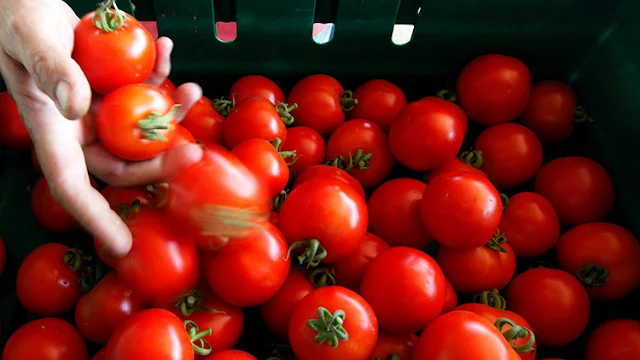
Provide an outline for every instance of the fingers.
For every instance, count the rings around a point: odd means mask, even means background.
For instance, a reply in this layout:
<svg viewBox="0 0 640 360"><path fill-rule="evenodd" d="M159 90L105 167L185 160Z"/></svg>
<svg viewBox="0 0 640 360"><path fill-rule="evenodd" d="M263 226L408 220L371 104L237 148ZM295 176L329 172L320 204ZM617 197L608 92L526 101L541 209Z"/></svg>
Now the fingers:
<svg viewBox="0 0 640 360"><path fill-rule="evenodd" d="M156 40L157 55L157 59L155 67L153 72L149 78L147 79L146 83L153 86L160 86L169 75L171 70L171 62L170 58L172 50L174 45L172 40L166 37L161 37Z"/></svg>
<svg viewBox="0 0 640 360"><path fill-rule="evenodd" d="M194 83L185 83L177 88L173 94L174 102L177 104L181 104L181 106L176 117L178 122L182 121L191 108L201 99L202 95L202 90L200 86Z"/></svg>

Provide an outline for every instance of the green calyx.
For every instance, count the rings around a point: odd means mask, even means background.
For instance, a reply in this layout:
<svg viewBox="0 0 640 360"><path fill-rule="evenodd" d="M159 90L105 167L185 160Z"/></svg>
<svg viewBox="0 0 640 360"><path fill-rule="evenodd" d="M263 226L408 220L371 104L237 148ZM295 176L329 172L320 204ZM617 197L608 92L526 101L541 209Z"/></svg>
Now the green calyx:
<svg viewBox="0 0 640 360"><path fill-rule="evenodd" d="M318 309L318 319L313 319L308 321L307 326L318 333L315 337L315 340L318 345L322 344L326 341L331 346L335 348L339 346L339 340L348 341L348 332L344 329L343 325L345 318L345 312L342 310L338 310L333 314L323 306Z"/></svg>
<svg viewBox="0 0 640 360"><path fill-rule="evenodd" d="M196 354L204 356L208 355L212 352L212 348L210 344L204 337L212 335L212 331L211 328L203 331L199 331L196 323L190 320L185 320L183 324L189 336L193 349Z"/></svg>
<svg viewBox="0 0 640 360"><path fill-rule="evenodd" d="M500 252L506 253L507 252L505 248L500 245L504 244L507 240L506 236L497 229L495 234L494 235L485 246L486 247L493 250Z"/></svg>
<svg viewBox="0 0 640 360"><path fill-rule="evenodd" d="M456 103L457 101L457 95L455 91L444 88L437 92L436 96L439 98Z"/></svg>
<svg viewBox="0 0 640 360"><path fill-rule="evenodd" d="M124 23L126 19L126 13L118 8L115 0L106 0L99 4L97 9L94 14L92 22L96 27L105 32L113 32L120 28Z"/></svg>
<svg viewBox="0 0 640 360"><path fill-rule="evenodd" d="M203 297L203 293L196 289L195 289L180 297L175 301L173 305L178 309L183 317L187 317L191 316L194 312L199 311L204 311L212 313L217 313L224 314L225 312L203 306L202 303Z"/></svg>
<svg viewBox="0 0 640 360"><path fill-rule="evenodd" d="M596 288L604 286L609 275L609 271L604 268L594 264L588 264L585 268L577 271L577 278L586 286L590 288Z"/></svg>
<svg viewBox="0 0 640 360"><path fill-rule="evenodd" d="M401 356L398 354L394 353L384 358L382 357L378 357L374 360L403 360L402 356Z"/></svg>
<svg viewBox="0 0 640 360"><path fill-rule="evenodd" d="M473 302L483 304L499 310L506 310L506 300L500 295L498 290L495 289L490 291L484 291L478 294L474 295Z"/></svg>
<svg viewBox="0 0 640 360"><path fill-rule="evenodd" d="M483 163L483 159L482 152L478 150L471 150L469 151L465 151L460 154L459 159L475 168L479 169L482 167Z"/></svg>
<svg viewBox="0 0 640 360"><path fill-rule="evenodd" d="M293 158L292 159L285 163L289 166L293 164L297 161L297 152L296 150L290 151L282 151L281 148L282 144L282 140L280 138L276 138L270 142L272 145L280 155L285 161L289 158Z"/></svg>
<svg viewBox="0 0 640 360"><path fill-rule="evenodd" d="M510 319L504 318L498 318L494 324L497 329L501 332L507 341L515 351L521 354L526 354L531 353L536 350L534 346L535 340L534 333L529 329L518 325ZM516 344L517 340L522 339L528 339L527 342L521 345ZM503 332L503 327L507 324L511 326L509 329Z"/></svg>
<svg viewBox="0 0 640 360"><path fill-rule="evenodd" d="M509 202L509 198L506 194L502 193L499 194L502 204L503 210L507 207Z"/></svg>
<svg viewBox="0 0 640 360"><path fill-rule="evenodd" d="M285 190L283 190L273 199L272 208L274 211L279 212L282 206L288 195L288 192Z"/></svg>
<svg viewBox="0 0 640 360"><path fill-rule="evenodd" d="M124 204L119 204L118 207L118 211L121 219L126 222L130 220L136 216L142 209L142 206L140 200L136 199L137 200L134 200L130 206L128 206Z"/></svg>
<svg viewBox="0 0 640 360"><path fill-rule="evenodd" d="M342 169L348 172L353 169L360 170L370 170L370 161L374 155L370 153L365 153L362 149L358 149L355 155L353 156L349 150L348 162L343 158L345 157L339 156L327 162L326 164L332 166Z"/></svg>
<svg viewBox="0 0 640 360"><path fill-rule="evenodd" d="M167 141L167 139L160 134L159 130L165 130L170 129L171 125L171 121L173 121L177 115L180 105L174 105L172 109L166 114L161 116L153 112L144 119L138 122L138 126L142 131L143 136L148 140Z"/></svg>
<svg viewBox="0 0 640 360"><path fill-rule="evenodd" d="M353 110L358 103L357 99L353 97L354 95L352 91L344 91L340 96L340 101L341 107L344 112L349 112Z"/></svg>
<svg viewBox="0 0 640 360"><path fill-rule="evenodd" d="M233 100L226 100L223 98L219 98L221 99L216 99L212 101L212 105L215 111L222 115L222 116L226 117L234 106L235 106L235 101Z"/></svg>
<svg viewBox="0 0 640 360"><path fill-rule="evenodd" d="M580 105L579 105L575 107L574 116L574 121L576 124L587 123L594 123L595 119L591 118L584 107Z"/></svg>
<svg viewBox="0 0 640 360"><path fill-rule="evenodd" d="M105 271L105 267L101 260L98 257L96 267L87 267L86 273L82 277L80 281L80 288L83 293L87 293L91 291L97 284L106 274Z"/></svg>
<svg viewBox="0 0 640 360"><path fill-rule="evenodd" d="M288 126L293 124L295 119L294 118L290 113L293 110L298 108L298 104L294 104L290 106L287 104L283 102L280 102L276 103L275 108L284 124Z"/></svg>
<svg viewBox="0 0 640 360"><path fill-rule="evenodd" d="M88 264L92 258L91 256L85 256L83 252L79 249L75 248L69 248L65 253L64 258L64 262L68 267L68 268L74 272L78 272L82 271L86 269Z"/></svg>
<svg viewBox="0 0 640 360"><path fill-rule="evenodd" d="M309 277L310 282L316 289L327 286L331 286L336 285L335 270L332 268L317 268L312 271Z"/></svg>
<svg viewBox="0 0 640 360"><path fill-rule="evenodd" d="M306 268L314 267L318 266L323 259L327 256L327 252L325 248L321 245L319 241L315 239L310 240L297 242L291 245L288 251L287 255L287 259L289 258L292 251L297 248L302 247L305 249L297 258L301 265L307 264Z"/></svg>

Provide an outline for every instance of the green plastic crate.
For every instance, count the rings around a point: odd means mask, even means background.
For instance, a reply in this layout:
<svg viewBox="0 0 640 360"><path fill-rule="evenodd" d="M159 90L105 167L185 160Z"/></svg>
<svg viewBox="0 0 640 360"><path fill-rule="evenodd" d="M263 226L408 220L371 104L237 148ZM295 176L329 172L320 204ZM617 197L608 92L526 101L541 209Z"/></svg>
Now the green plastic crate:
<svg viewBox="0 0 640 360"><path fill-rule="evenodd" d="M246 74L263 74L278 82L286 92L301 77L314 73L326 73L334 76L351 90L370 78L384 78L401 85L411 101L434 93L440 88L455 84L456 75L466 62L483 53L497 52L519 57L529 65L534 80L552 79L569 82L596 122L579 128L571 142L549 149L547 156L578 154L590 156L603 164L613 177L617 193L616 207L610 219L630 229L636 236L640 235L640 211L634 210L640 202L640 175L635 146L640 133L640 45L640 24L634 20L640 16L640 2L617 0L547 0L525 1L501 0L488 1L466 0L437 1L433 0L192 0L136 0L135 15L142 20L157 20L159 33L175 40L172 77L173 82L197 81L211 97L225 96L233 81ZM35 317L20 307L15 297L15 274L22 259L39 244L54 241L91 248L87 234L52 234L42 229L31 214L29 192L38 175L32 170L28 154L6 150L2 153L3 170L0 180L0 235L7 242L8 266L0 281L1 345L5 342L9 333L22 323ZM605 319L620 317L639 319L640 292L623 301L601 304L593 302L592 320L585 334L572 346L561 349L542 349L539 355L581 359L586 336L593 327ZM247 328L239 345L266 359L270 345L278 340L269 338L254 309L247 311ZM311 37L313 23L335 23L335 33L330 43L318 44ZM232 42L221 42L216 38L215 23L237 21L238 37ZM411 41L403 46L392 43L391 36L395 24L415 25ZM66 0L80 15L92 10L96 5L90 0ZM129 12L135 11L129 0L120 0L119 6ZM402 176L420 176L401 171Z"/></svg>

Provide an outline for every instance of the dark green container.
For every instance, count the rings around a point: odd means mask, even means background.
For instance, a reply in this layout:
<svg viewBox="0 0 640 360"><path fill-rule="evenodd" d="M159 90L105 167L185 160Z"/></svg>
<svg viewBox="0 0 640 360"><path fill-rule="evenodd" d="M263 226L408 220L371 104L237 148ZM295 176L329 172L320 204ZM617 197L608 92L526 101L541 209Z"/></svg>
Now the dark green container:
<svg viewBox="0 0 640 360"><path fill-rule="evenodd" d="M640 235L640 197L640 164L635 146L640 136L640 39L640 2L617 0L547 0L525 1L503 0L484 1L470 0L271 0L136 0L135 15L141 20L157 20L159 33L175 40L172 77L173 82L197 81L211 97L225 96L232 82L245 74L263 74L278 82L286 92L301 77L314 73L326 73L334 76L351 90L370 78L384 78L401 85L411 101L434 93L440 88L455 84L456 75L466 62L483 53L497 52L519 57L529 65L534 80L552 79L569 82L596 122L579 128L570 143L550 149L547 156L578 154L590 156L603 164L613 177L617 193L617 206L610 219L630 229L636 236ZM7 244L8 257L7 270L0 280L0 313L2 317L1 345L17 326L35 317L20 307L15 297L15 274L22 259L39 244L54 241L91 248L90 238L85 234L52 234L42 229L31 214L30 189L37 177L30 164L29 154L4 151L4 170L0 179L0 234ZM639 319L640 293L622 301L602 304L594 302L590 327L573 346L560 349L541 349L540 356L581 359L588 331L605 319L622 317ZM239 346L265 359L271 343L276 342L259 322L254 309L247 311L247 329ZM312 40L313 23L334 23L335 31L332 41L321 45ZM237 22L238 34L234 42L222 42L216 38L215 22ZM395 24L415 25L411 42L397 46L390 39ZM92 0L66 0L81 15L96 8ZM135 11L129 1L121 0L119 6L129 12Z"/></svg>

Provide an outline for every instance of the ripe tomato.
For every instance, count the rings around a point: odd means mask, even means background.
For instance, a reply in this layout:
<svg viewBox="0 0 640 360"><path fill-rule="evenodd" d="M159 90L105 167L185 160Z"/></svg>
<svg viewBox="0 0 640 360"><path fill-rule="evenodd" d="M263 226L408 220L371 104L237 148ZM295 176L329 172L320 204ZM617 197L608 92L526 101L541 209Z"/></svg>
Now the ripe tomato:
<svg viewBox="0 0 640 360"><path fill-rule="evenodd" d="M434 97L428 97L421 100L408 104L400 113L391 125L389 132L389 147L396 160L408 168L418 171L426 171L439 167L451 158L455 157L460 150L466 131L466 115L455 103Z"/></svg>
<svg viewBox="0 0 640 360"><path fill-rule="evenodd" d="M105 360L106 358L106 350L107 349L103 348L95 354L92 359L93 360Z"/></svg>
<svg viewBox="0 0 640 360"><path fill-rule="evenodd" d="M211 141L220 144L224 144L224 124L225 118L216 111L213 107L211 100L203 96L189 111L180 123L184 127L198 140L205 141Z"/></svg>
<svg viewBox="0 0 640 360"><path fill-rule="evenodd" d="M32 146L32 142L29 134L21 119L17 106L8 91L0 92L0 144L7 146L7 147L21 150L25 150Z"/></svg>
<svg viewBox="0 0 640 360"><path fill-rule="evenodd" d="M2 238L0 238L0 274L1 276L5 268L6 260L6 248L4 242Z"/></svg>
<svg viewBox="0 0 640 360"><path fill-rule="evenodd" d="M570 156L553 160L542 167L535 180L535 191L544 197L552 203L561 221L569 225L576 225L603 219L612 209L615 199L615 193L611 179L605 169L599 163L584 157Z"/></svg>
<svg viewBox="0 0 640 360"><path fill-rule="evenodd" d="M542 165L543 159L543 146L533 132L522 125L514 123L506 123L489 127L479 135L475 143L475 148L479 152L481 168L495 186L499 188L511 188L519 186L533 178Z"/></svg>
<svg viewBox="0 0 640 360"><path fill-rule="evenodd" d="M2 353L2 360L22 360L27 359L50 360L84 360L88 359L88 352L86 344L76 329L71 325L65 321L57 318L42 318L27 323L19 328L11 335L6 344ZM33 340L38 340L35 344Z"/></svg>
<svg viewBox="0 0 640 360"><path fill-rule="evenodd" d="M558 240L560 233L560 222L556 213L551 203L541 195L531 192L523 192L512 196L504 207L499 228L507 239L508 243L512 248L517 257L536 257L541 255L552 249Z"/></svg>
<svg viewBox="0 0 640 360"><path fill-rule="evenodd" d="M353 97L358 100L353 109L349 114L349 118L353 119L358 118L369 120L379 126L384 132L388 132L392 122L402 109L406 106L407 102L406 96L398 86L388 81L380 79L374 79L363 84L353 92Z"/></svg>
<svg viewBox="0 0 640 360"><path fill-rule="evenodd" d="M509 309L524 317L532 325L538 343L543 346L564 346L576 340L584 330L588 322L590 311L590 302L586 291L577 279L572 275L560 270L544 268L535 268L526 271L515 277L507 289L507 299Z"/></svg>
<svg viewBox="0 0 640 360"><path fill-rule="evenodd" d="M74 34L74 43L72 56L83 71L92 89L100 94L104 95L116 89L127 85L145 82L152 73L156 64L157 56L156 45L152 36L134 17L119 10L115 10L114 1L103 2L100 8L83 16L76 26ZM114 17L112 21L107 20L110 16Z"/></svg>
<svg viewBox="0 0 640 360"><path fill-rule="evenodd" d="M360 182L343 170L329 165L314 165L304 170L296 179L292 188L296 188L303 183L309 180L317 178L334 178L342 181L349 185L359 194L364 198L366 197L364 189L360 183Z"/></svg>
<svg viewBox="0 0 640 360"><path fill-rule="evenodd" d="M257 138L271 141L277 138L285 142L287 133L285 125L274 105L267 99L260 97L250 97L238 103L232 108L224 122L224 141L227 147L232 149L241 142L248 139Z"/></svg>
<svg viewBox="0 0 640 360"><path fill-rule="evenodd" d="M474 174L466 172L452 172L443 174L433 179L426 188L421 203L421 213L423 225L429 234L437 241L443 245L456 248L472 248L482 246L488 242L496 232L501 218L502 207L499 194L493 185L486 179Z"/></svg>
<svg viewBox="0 0 640 360"><path fill-rule="evenodd" d="M451 158L440 166L426 173L423 179L425 183L429 183L432 179L444 173L451 172L468 172L473 173L480 176L488 179L487 175L481 170L472 166L465 162L457 158Z"/></svg>
<svg viewBox="0 0 640 360"><path fill-rule="evenodd" d="M79 229L80 225L76 219L61 205L56 201L51 193L49 186L45 178L43 176L38 179L31 192L31 203L33 214L39 223L46 229L57 232L68 232L74 230ZM93 187L97 189L97 184L90 176L90 181Z"/></svg>
<svg viewBox="0 0 640 360"><path fill-rule="evenodd" d="M408 246L418 248L426 247L431 240L423 226L420 211L420 205L426 186L423 182L409 178L396 178L385 182L372 193L367 204L370 218L369 225L370 230L393 246Z"/></svg>
<svg viewBox="0 0 640 360"><path fill-rule="evenodd" d="M375 124L369 121L361 119L354 119L340 125L333 133L327 142L327 160L334 166L344 169L354 177L366 188L376 187L386 179L394 165L394 161L387 142L387 135Z"/></svg>
<svg viewBox="0 0 640 360"><path fill-rule="evenodd" d="M205 358L205 360L257 360L257 358L250 354L244 351L232 349L233 350L227 350L215 353Z"/></svg>
<svg viewBox="0 0 640 360"><path fill-rule="evenodd" d="M290 260L287 256L287 243L279 229L267 221L262 226L255 230L245 239L231 239L227 245L219 250L203 253L202 263L204 276L211 289L223 300L233 305L244 307L261 305L274 296L285 281L289 273L290 267Z"/></svg>
<svg viewBox="0 0 640 360"><path fill-rule="evenodd" d="M282 144L281 151L296 151L295 162L293 157L285 158L289 166L291 178L295 179L304 170L312 166L321 164L325 161L326 153L326 145L325 141L317 131L311 128L302 126L298 126L287 130L287 142Z"/></svg>
<svg viewBox="0 0 640 360"><path fill-rule="evenodd" d="M446 283L446 296L445 303L443 306L441 313L442 314L446 313L454 309L458 304L458 297L456 291L453 286L451 282L445 277Z"/></svg>
<svg viewBox="0 0 640 360"><path fill-rule="evenodd" d="M289 180L289 169L285 161L274 145L268 141L262 139L255 138L244 140L232 149L232 153L240 159L243 163L261 182L263 187L265 187L269 197L273 198L279 194L285 187Z"/></svg>
<svg viewBox="0 0 640 360"><path fill-rule="evenodd" d="M578 278L587 287L589 296L593 299L604 300L612 300L624 298L633 292L640 284L640 245L632 233L616 224L601 222L578 225L562 235L556 247L556 254L560 267L571 274L577 274Z"/></svg>
<svg viewBox="0 0 640 360"><path fill-rule="evenodd" d="M342 181L334 178L316 178L305 182L293 189L281 207L279 219L279 226L288 242L292 247L305 246L305 252L298 257L299 261L310 266L317 266L320 262L329 263L339 261L356 251L362 242L367 229L368 217L365 200L353 188Z"/></svg>
<svg viewBox="0 0 640 360"><path fill-rule="evenodd" d="M407 247L393 247L378 256L370 263L363 276L360 289L360 293L369 303L375 311L382 329L399 334L415 333L422 329L439 315L445 302L446 294L446 280L438 264L428 255L418 250Z"/></svg>
<svg viewBox="0 0 640 360"><path fill-rule="evenodd" d="M144 188L140 187L117 188L107 184L101 191L102 196L107 200L112 210L119 212L119 205L130 206L135 200L139 201L142 206L147 206L148 202L148 195Z"/></svg>
<svg viewBox="0 0 640 360"><path fill-rule="evenodd" d="M327 286L314 291L302 299L294 311L290 320L288 333L292 349L299 360L327 359L338 360L367 360L375 347L378 336L378 323L376 315L370 305L359 294L340 286Z"/></svg>
<svg viewBox="0 0 640 360"><path fill-rule="evenodd" d="M367 232L357 250L333 265L337 284L348 288L354 291L359 291L362 278L370 262L390 247L383 239L371 233Z"/></svg>
<svg viewBox="0 0 640 360"><path fill-rule="evenodd" d="M140 295L132 286L119 279L115 272L112 271L103 277L90 292L82 296L79 300L75 309L75 323L83 337L97 344L106 345L110 337L117 327L129 318L135 313L144 309L150 304L150 299Z"/></svg>
<svg viewBox="0 0 640 360"><path fill-rule="evenodd" d="M388 359L404 359L411 360L415 344L418 342L418 338L415 334L401 335L394 334L384 331L380 331L378 335L378 340L375 348L372 354L370 355L369 360Z"/></svg>
<svg viewBox="0 0 640 360"><path fill-rule="evenodd" d="M197 143L195 139L191 133L184 127L180 125L176 124L175 127L175 136L172 145L169 147L173 148L181 146L187 144L195 144Z"/></svg>
<svg viewBox="0 0 640 360"><path fill-rule="evenodd" d="M172 97L176 87L172 81L168 78L166 78L163 82L158 88L166 95L170 97Z"/></svg>
<svg viewBox="0 0 640 360"><path fill-rule="evenodd" d="M228 98L237 103L241 102L245 99L251 97L261 97L267 99L274 105L280 102L285 102L285 97L279 86L267 77L259 75L248 75L239 79L231 86Z"/></svg>
<svg viewBox="0 0 640 360"><path fill-rule="evenodd" d="M636 359L640 358L640 322L636 320L617 319L615 320L610 320L598 326L591 334L588 341L586 351L586 360L617 360Z"/></svg>
<svg viewBox="0 0 640 360"><path fill-rule="evenodd" d="M459 75L456 86L456 90L461 107L465 110L470 119L481 125L487 126L514 120L523 113L530 93L531 83L529 70L525 64L517 58L496 54L488 54L476 58L465 66Z"/></svg>
<svg viewBox="0 0 640 360"><path fill-rule="evenodd" d="M523 123L535 133L541 141L555 143L563 141L569 138L573 132L574 128L574 118L577 102L576 96L573 90L567 85L560 82L547 80L536 83L532 86L528 101L522 117Z"/></svg>

